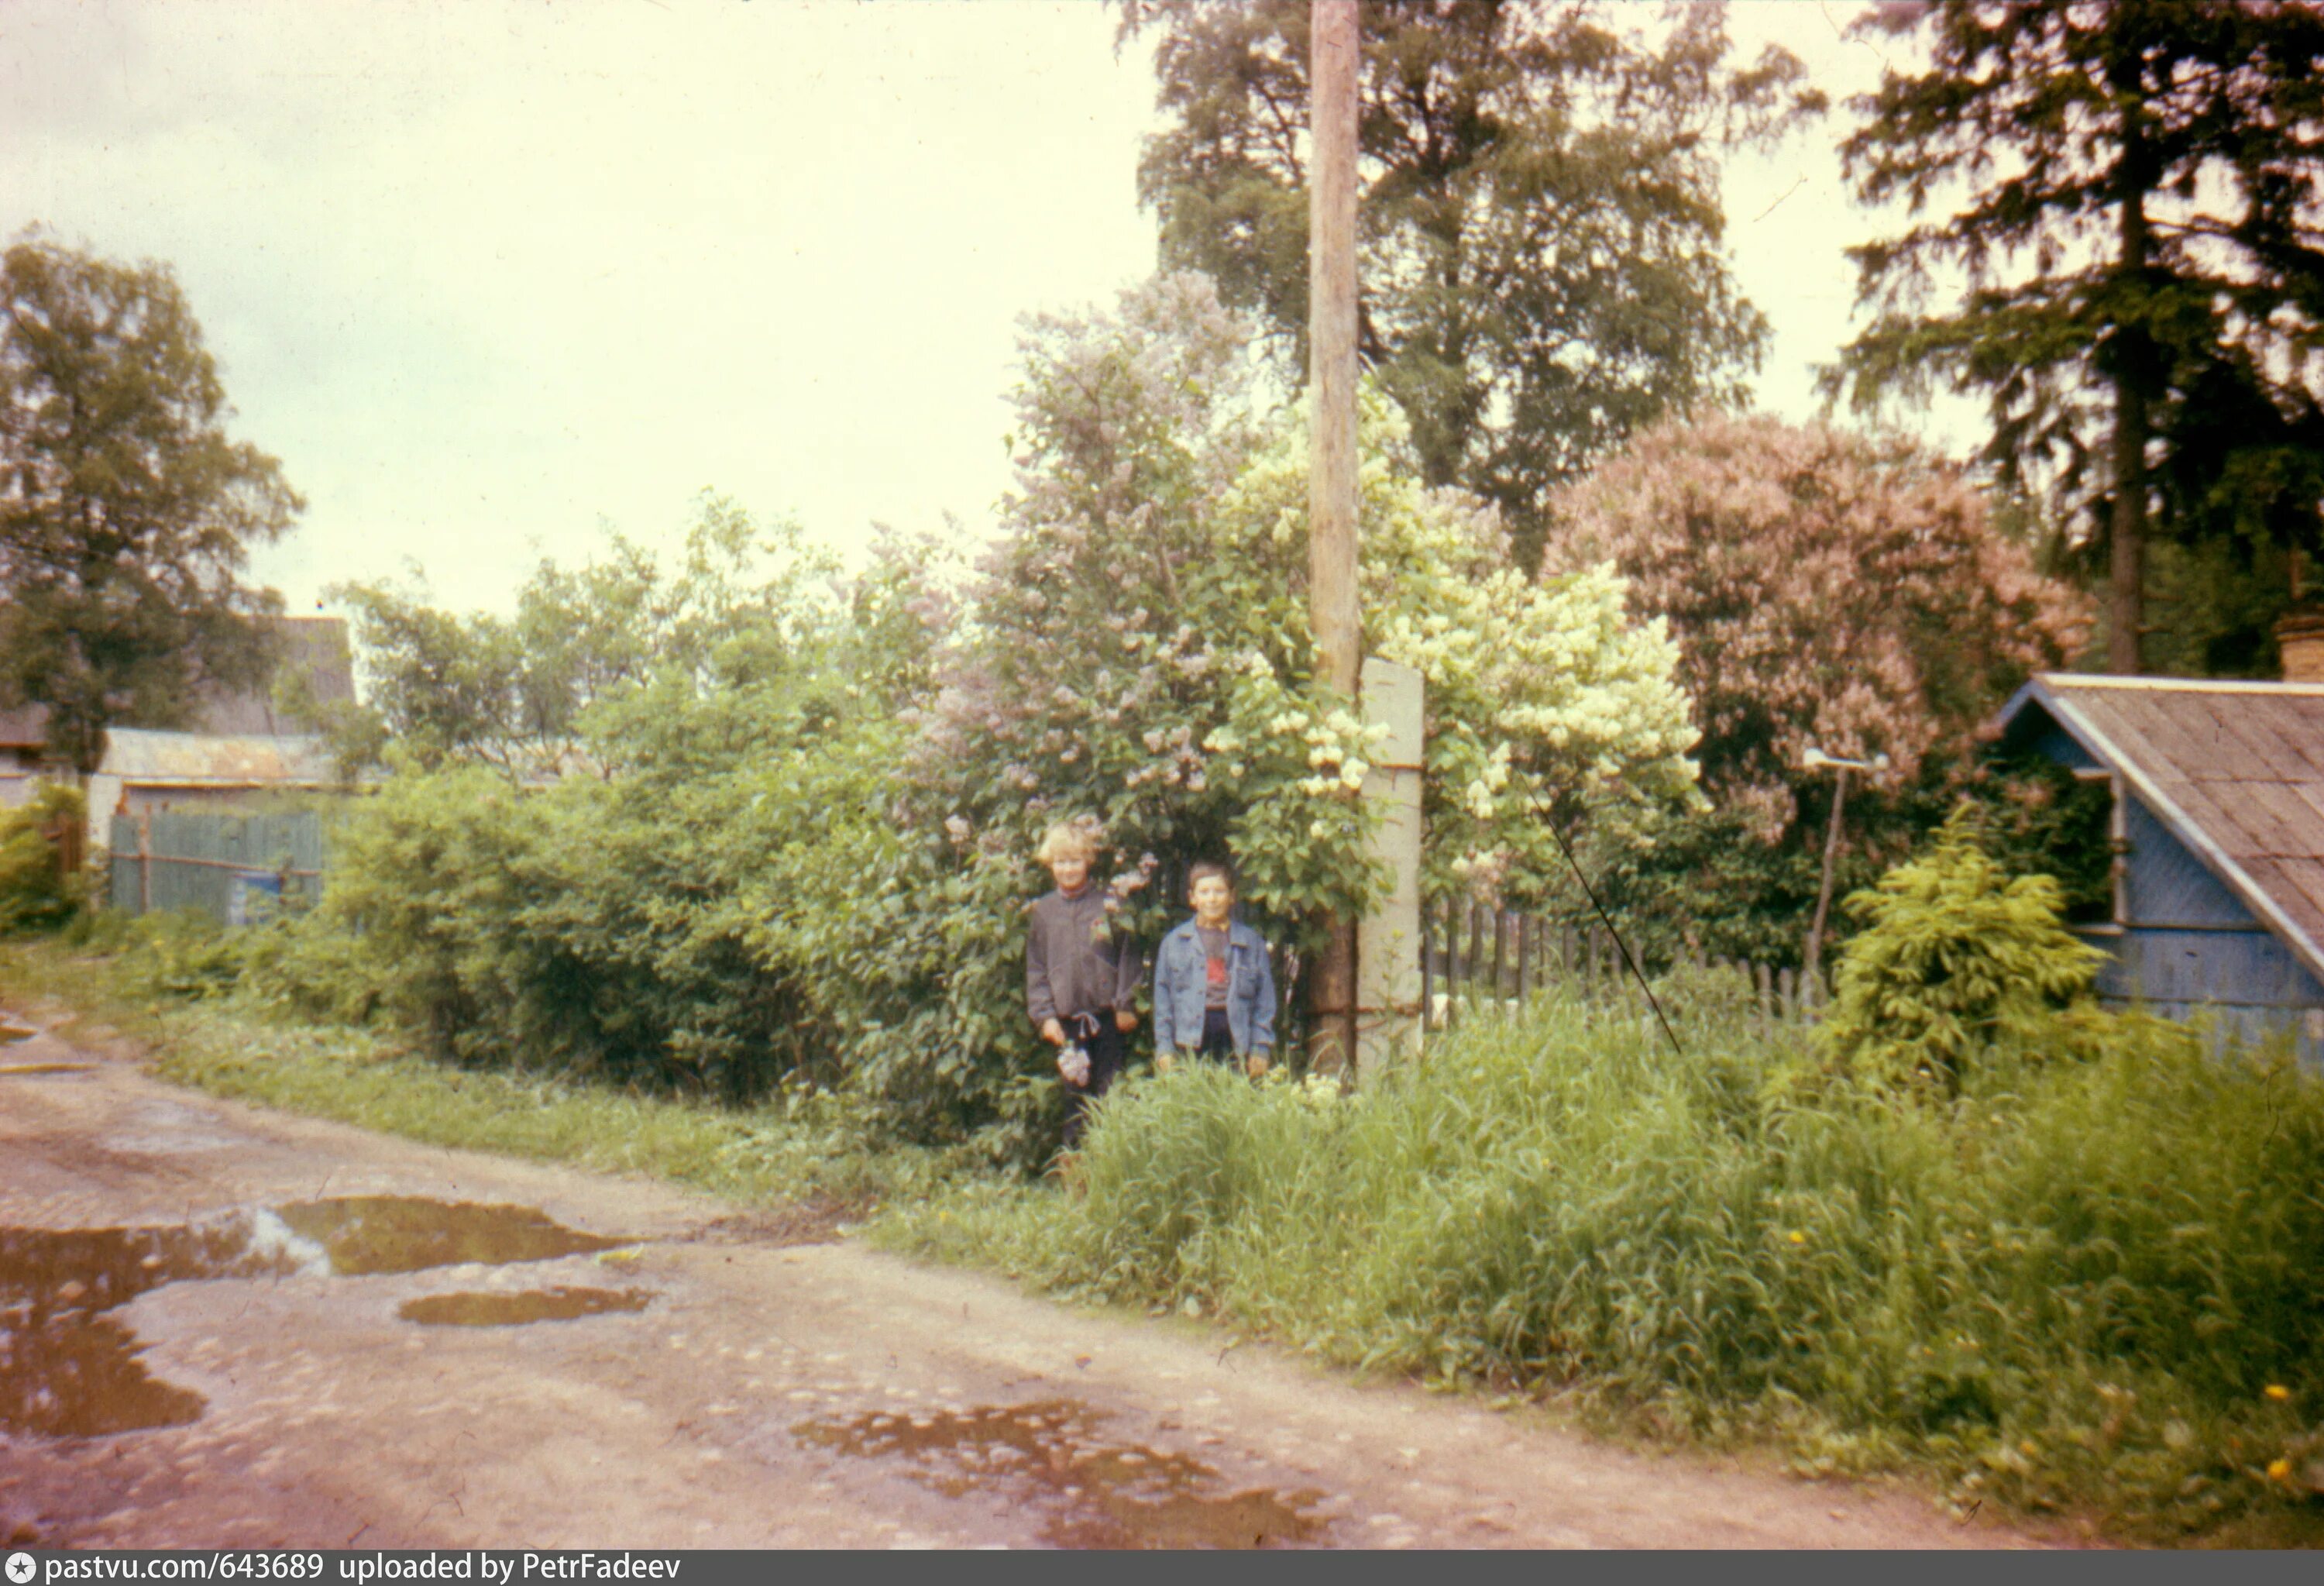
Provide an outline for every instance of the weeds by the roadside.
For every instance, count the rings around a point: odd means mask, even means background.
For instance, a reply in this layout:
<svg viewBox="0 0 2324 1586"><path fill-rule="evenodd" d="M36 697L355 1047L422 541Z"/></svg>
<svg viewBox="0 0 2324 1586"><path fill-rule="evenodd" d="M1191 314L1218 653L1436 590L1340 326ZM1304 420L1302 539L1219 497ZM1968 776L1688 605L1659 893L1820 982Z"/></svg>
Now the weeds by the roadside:
<svg viewBox="0 0 2324 1586"><path fill-rule="evenodd" d="M2324 1541L2324 1086L2282 1060L2247 1055L2213 1062L2182 1028L2127 1019L2095 1061L1997 1063L1951 1103L1808 1077L1807 1054L1755 1036L1742 1010L1698 987L1680 1021L1683 1057L1636 1020L1552 1000L1521 1019L1480 1021L1435 1046L1428 1061L1351 1098L1294 1084L1251 1086L1213 1068L1136 1083L1109 1101L1080 1160L1084 1192L978 1188L889 1213L878 1237L902 1248L1001 1266L1059 1289L1206 1310L1353 1364L1544 1389L1683 1437L1777 1441L1811 1473L1932 1462L1961 1502L2102 1510L2135 1535L2233 1535L2242 1541Z"/></svg>
<svg viewBox="0 0 2324 1586"><path fill-rule="evenodd" d="M862 1123L842 1101L825 1094L783 1096L747 1109L493 1069L464 1069L421 1058L374 1031L277 1022L230 997L181 1003L155 1000L155 977L190 973L189 950L163 927L155 946L124 955L81 954L51 942L0 945L0 990L64 1001L148 1046L161 1076L212 1093L328 1118L437 1145L486 1150L660 1178L752 1206L826 1203L861 1212L892 1196L918 1197L971 1168L944 1153L870 1141Z"/></svg>
<svg viewBox="0 0 2324 1586"><path fill-rule="evenodd" d="M1760 1035L1734 991L1705 980L1663 988L1685 1051L1676 1057L1651 1024L1580 1002L1545 1001L1522 1019L1482 1019L1353 1098L1319 1083L1249 1083L1206 1065L1128 1083L1103 1104L1070 1187L1021 1185L964 1157L879 1143L861 1115L830 1095L795 1096L744 1110L422 1059L369 1032L271 1021L161 926L110 958L46 943L0 945L0 990L62 999L149 1043L163 1074L208 1090L438 1142L655 1176L747 1203L881 1204L881 1243L1000 1268L1063 1292L1204 1312L1351 1364L1554 1394L1591 1415L1674 1437L1783 1446L1806 1473L1918 1466L1942 1471L1959 1501L2102 1513L2130 1535L2268 1545L2324 1541L2324 1084L2265 1054L2210 1059L2181 1028L2131 1018L2072 1062L2027 1053L1978 1064L1958 1098L1898 1095L1820 1066L1787 1034Z"/></svg>

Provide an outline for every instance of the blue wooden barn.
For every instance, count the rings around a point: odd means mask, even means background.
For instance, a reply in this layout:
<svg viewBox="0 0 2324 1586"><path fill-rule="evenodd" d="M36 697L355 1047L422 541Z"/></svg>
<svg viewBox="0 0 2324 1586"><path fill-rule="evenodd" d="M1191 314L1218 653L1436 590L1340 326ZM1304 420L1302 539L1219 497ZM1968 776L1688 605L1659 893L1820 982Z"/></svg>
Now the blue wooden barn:
<svg viewBox="0 0 2324 1586"><path fill-rule="evenodd" d="M2108 1000L2137 1000L2172 1018L2209 1010L2221 1026L2254 1037L2289 1028L2306 1065L2324 1067L2324 685L2042 674L2015 694L1997 720L2004 749L2030 750L2111 787L2115 887L2111 921L2077 927L2079 934L2112 954L2098 987Z"/></svg>

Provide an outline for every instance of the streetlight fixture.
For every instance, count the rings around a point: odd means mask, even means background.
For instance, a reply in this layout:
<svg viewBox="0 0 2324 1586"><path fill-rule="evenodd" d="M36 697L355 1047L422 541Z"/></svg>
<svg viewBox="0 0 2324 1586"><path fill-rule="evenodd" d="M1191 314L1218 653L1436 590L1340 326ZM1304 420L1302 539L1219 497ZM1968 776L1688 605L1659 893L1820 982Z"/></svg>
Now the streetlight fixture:
<svg viewBox="0 0 2324 1586"><path fill-rule="evenodd" d="M1847 773L1852 770L1873 775L1886 771L1891 762L1885 752L1868 761L1844 759L1831 755L1812 744L1802 754L1800 764L1803 771L1831 768L1836 771L1833 802L1823 855L1818 899L1803 954L1810 995L1821 996L1820 964L1822 938L1828 917L1837 850L1840 835Z"/></svg>

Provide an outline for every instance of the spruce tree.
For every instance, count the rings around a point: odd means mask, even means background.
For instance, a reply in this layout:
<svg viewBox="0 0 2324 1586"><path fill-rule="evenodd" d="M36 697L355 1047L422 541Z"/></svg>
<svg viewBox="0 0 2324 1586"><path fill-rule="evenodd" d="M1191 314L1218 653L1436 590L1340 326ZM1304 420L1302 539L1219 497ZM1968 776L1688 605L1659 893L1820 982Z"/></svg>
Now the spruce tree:
<svg viewBox="0 0 2324 1586"><path fill-rule="evenodd" d="M2317 183L2324 120L2324 11L2271 0L2116 0L2106 5L1948 4L1884 6L1857 25L1865 33L1925 44L1921 70L1886 69L1878 90L1854 102L1864 121L1842 145L1848 170L1866 201L1905 200L1914 220L1903 234L1852 250L1874 322L1846 348L1831 383L1864 400L1937 379L1987 399L1994 429L1987 454L2011 486L2053 492L2070 515L2070 539L2107 559L2107 664L2118 673L2143 669L2150 535L2204 547L2246 566L2317 542L2324 459L2318 334L2324 283Z"/></svg>

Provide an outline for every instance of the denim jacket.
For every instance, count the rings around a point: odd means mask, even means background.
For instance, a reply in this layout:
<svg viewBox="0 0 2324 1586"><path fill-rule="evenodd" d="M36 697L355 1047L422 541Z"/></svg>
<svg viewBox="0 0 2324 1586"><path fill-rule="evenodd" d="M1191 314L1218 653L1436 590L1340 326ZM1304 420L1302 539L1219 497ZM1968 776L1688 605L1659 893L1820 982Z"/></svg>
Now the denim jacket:
<svg viewBox="0 0 2324 1586"><path fill-rule="evenodd" d="M1202 1042L1205 1010L1206 957L1194 919L1189 918L1164 936L1156 956L1153 978L1154 1035L1157 1052L1196 1049ZM1228 950L1229 986L1226 1011L1236 1055L1273 1050L1277 994L1266 942L1253 927L1239 922L1230 924Z"/></svg>

